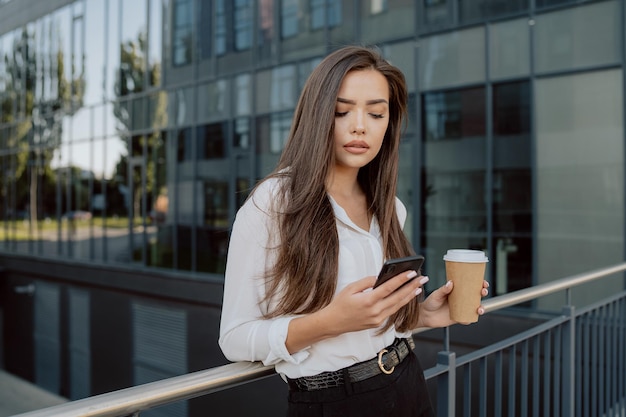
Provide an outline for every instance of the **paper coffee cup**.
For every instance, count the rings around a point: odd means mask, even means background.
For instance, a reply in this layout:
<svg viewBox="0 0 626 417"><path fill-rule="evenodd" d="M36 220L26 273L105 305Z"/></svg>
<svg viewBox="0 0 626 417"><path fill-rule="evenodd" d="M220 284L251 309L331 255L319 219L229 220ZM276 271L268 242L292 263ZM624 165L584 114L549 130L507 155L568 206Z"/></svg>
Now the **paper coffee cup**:
<svg viewBox="0 0 626 417"><path fill-rule="evenodd" d="M452 249L447 251L443 258L445 262L447 279L453 281L453 289L448 298L451 320L464 324L468 324L478 321L478 311L481 301L481 294L485 273L486 264L488 259L484 252L476 250L458 249Z"/></svg>

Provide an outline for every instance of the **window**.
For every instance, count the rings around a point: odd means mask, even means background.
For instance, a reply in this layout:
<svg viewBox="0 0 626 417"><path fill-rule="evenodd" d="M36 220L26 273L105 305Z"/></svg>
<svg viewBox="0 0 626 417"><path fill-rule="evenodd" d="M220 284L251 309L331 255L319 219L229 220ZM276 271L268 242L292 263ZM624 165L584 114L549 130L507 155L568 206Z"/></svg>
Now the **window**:
<svg viewBox="0 0 626 417"><path fill-rule="evenodd" d="M252 43L252 31L253 27L252 20L253 13L251 0L236 0L235 3L234 17L235 45L235 49L238 51L249 49Z"/></svg>
<svg viewBox="0 0 626 417"><path fill-rule="evenodd" d="M212 26L211 21L211 11L210 2L206 1L200 1L199 6L200 10L198 14L199 16L198 28L199 38L199 51L201 59L209 59L211 52L211 30Z"/></svg>
<svg viewBox="0 0 626 417"><path fill-rule="evenodd" d="M449 247L459 247L483 250L487 248L487 211L486 186L485 182L487 165L486 154L486 138L485 87L423 94L423 125L424 131L423 154L424 160L422 181L422 251L428 259L439 258ZM435 276L446 277L442 265L436 265L428 273Z"/></svg>
<svg viewBox="0 0 626 417"><path fill-rule="evenodd" d="M224 158L226 155L227 142L226 131L226 126L225 122L221 122L198 127L198 145L197 154L199 159L215 159Z"/></svg>
<svg viewBox="0 0 626 417"><path fill-rule="evenodd" d="M226 11L225 0L216 0L215 5L216 10L215 35L214 34L215 42L215 51L216 55L222 55L226 53L227 49L227 30Z"/></svg>
<svg viewBox="0 0 626 417"><path fill-rule="evenodd" d="M424 137L426 141L435 141L476 136L483 136L485 132L485 115L484 88L472 88L470 89L458 90L447 92L432 93L424 95Z"/></svg>
<svg viewBox="0 0 626 417"><path fill-rule="evenodd" d="M173 47L173 65L177 66L189 64L192 60L192 4L191 0L174 0L174 8L173 39L172 43Z"/></svg>
<svg viewBox="0 0 626 417"><path fill-rule="evenodd" d="M330 27L338 26L342 20L342 2L326 0L311 0L311 26L313 30L322 29L327 25Z"/></svg>
<svg viewBox="0 0 626 417"><path fill-rule="evenodd" d="M292 37L297 35L299 31L298 16L299 8L298 4L298 0L283 0L281 4L281 34L282 38L287 38Z"/></svg>

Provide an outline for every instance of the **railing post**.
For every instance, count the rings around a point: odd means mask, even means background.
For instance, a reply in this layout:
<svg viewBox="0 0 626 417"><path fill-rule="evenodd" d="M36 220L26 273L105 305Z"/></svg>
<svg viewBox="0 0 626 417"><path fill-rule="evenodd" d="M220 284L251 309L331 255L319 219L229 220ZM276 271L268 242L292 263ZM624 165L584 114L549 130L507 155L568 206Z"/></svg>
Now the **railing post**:
<svg viewBox="0 0 626 417"><path fill-rule="evenodd" d="M576 324L575 307L569 305L565 305L562 311L563 315L569 318L563 325L562 340L562 365L561 392L561 408L563 416L571 416L575 415L575 400L576 378L575 366L576 346Z"/></svg>
<svg viewBox="0 0 626 417"><path fill-rule="evenodd" d="M438 352L438 365L446 366L448 371L437 377L437 417L455 417L456 383L456 355L454 352L446 351Z"/></svg>

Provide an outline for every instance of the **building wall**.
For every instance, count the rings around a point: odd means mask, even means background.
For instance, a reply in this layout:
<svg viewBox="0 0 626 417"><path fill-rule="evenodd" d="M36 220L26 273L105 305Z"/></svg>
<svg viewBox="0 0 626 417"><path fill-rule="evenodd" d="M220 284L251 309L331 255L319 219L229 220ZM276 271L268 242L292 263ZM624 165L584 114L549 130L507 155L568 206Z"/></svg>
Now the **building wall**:
<svg viewBox="0 0 626 417"><path fill-rule="evenodd" d="M496 295L624 261L624 20L625 1L511 0L460 1L374 0L311 1L105 0L53 1L14 0L0 6L0 266L17 256L36 262L72 263L101 269L111 280L89 276L60 290L54 286L10 310L10 314L24 313L36 323L48 315L37 315L43 306L57 312L88 311L91 317L59 322L53 335L35 330L28 336L13 326L8 310L4 311L4 331L32 339L24 361L14 363L16 373L38 381L35 359L44 361L61 354L64 366L78 371L50 388L78 397L87 394L71 382L91 380L91 394L110 388L121 381L92 377L110 364L107 353L89 349L114 337L114 330L92 332L112 315L124 324L125 342L142 344L141 330L188 326L172 340L187 340L187 355L201 355L206 343L215 349L215 341L189 320L198 314L217 326L218 302L209 313L190 313L183 300L173 309L150 289L194 280L218 292L223 277L230 225L251 187L274 167L285 141L298 95L310 71L330 50L348 43L374 44L405 73L409 90L409 119L401 147L398 195L409 209L406 231L416 250L425 255L430 290L446 281L442 256L448 248L484 249L490 258L488 278ZM162 376L144 356L124 356L123 380L131 384ZM586 287L573 293L575 303L588 303L624 287L622 275L610 285ZM165 277L118 289L113 282L136 275ZM163 318L158 323L128 324L150 308ZM553 311L555 297L524 308ZM186 372L179 357L168 372ZM111 312L105 306L122 300L123 310ZM54 282L58 279L39 271L38 280ZM72 349L55 352L57 344L68 342ZM4 356L14 355L15 346L4 346Z"/></svg>

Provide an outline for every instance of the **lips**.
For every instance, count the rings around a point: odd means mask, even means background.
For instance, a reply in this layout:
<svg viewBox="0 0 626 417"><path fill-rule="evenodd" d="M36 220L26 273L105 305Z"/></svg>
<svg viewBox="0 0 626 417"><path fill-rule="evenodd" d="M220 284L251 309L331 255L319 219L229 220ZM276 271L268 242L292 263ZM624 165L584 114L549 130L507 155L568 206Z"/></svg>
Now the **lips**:
<svg viewBox="0 0 626 417"><path fill-rule="evenodd" d="M358 141L356 140L348 143L344 145L344 149L349 152L352 153L357 154L361 154L366 152L369 150L369 146L366 142L362 141Z"/></svg>

